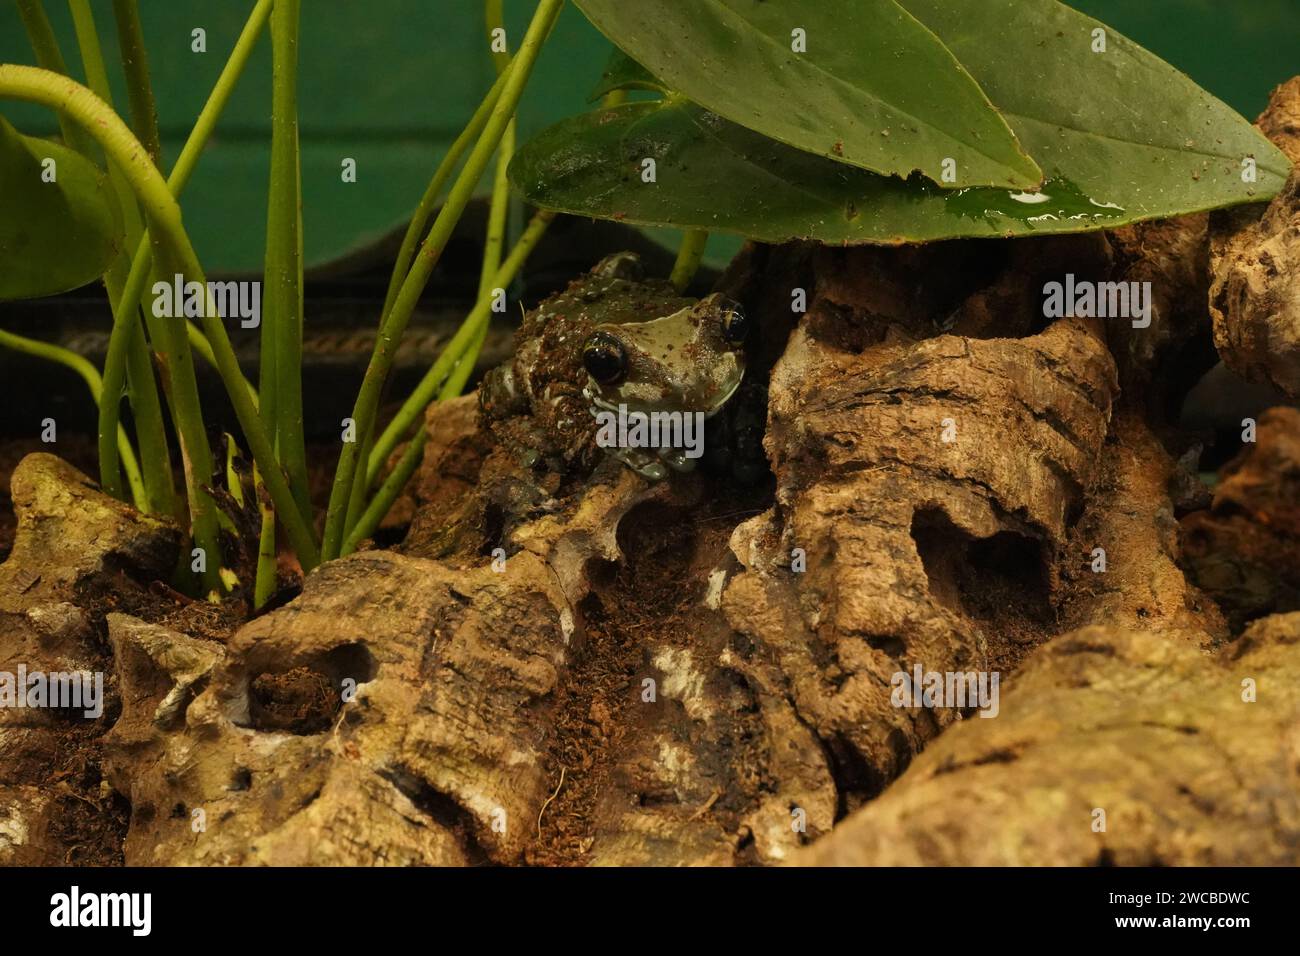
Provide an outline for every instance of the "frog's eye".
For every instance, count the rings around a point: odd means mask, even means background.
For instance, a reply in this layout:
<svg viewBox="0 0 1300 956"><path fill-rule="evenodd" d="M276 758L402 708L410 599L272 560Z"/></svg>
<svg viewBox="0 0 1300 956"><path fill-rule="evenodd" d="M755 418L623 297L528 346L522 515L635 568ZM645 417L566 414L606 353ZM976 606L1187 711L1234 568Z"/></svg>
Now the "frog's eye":
<svg viewBox="0 0 1300 956"><path fill-rule="evenodd" d="M622 381L627 371L627 354L621 342L614 336L606 332L595 332L585 341L583 349L583 363L586 370L597 383L606 386L613 386Z"/></svg>
<svg viewBox="0 0 1300 956"><path fill-rule="evenodd" d="M725 339L732 344L741 344L748 335L750 323L741 305L733 301L727 300L722 305L722 329Z"/></svg>

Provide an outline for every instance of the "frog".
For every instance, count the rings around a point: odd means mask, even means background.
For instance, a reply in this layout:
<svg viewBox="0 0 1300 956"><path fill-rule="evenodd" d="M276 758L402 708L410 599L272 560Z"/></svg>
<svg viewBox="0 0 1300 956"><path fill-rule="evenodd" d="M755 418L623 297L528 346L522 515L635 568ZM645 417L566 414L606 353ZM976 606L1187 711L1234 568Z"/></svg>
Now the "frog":
<svg viewBox="0 0 1300 956"><path fill-rule="evenodd" d="M744 380L749 322L741 304L718 292L699 299L682 296L668 280L648 278L639 255L619 252L604 259L565 289L526 314L516 334L514 358L488 373L479 392L481 413L498 434L519 445L532 462L544 456L566 468L591 470L607 453L650 481L661 481L671 473L694 470L698 454L681 447L628 447L602 440L600 422L614 415L646 415L663 412L712 418L727 405ZM519 418L528 419L528 427L518 428Z"/></svg>

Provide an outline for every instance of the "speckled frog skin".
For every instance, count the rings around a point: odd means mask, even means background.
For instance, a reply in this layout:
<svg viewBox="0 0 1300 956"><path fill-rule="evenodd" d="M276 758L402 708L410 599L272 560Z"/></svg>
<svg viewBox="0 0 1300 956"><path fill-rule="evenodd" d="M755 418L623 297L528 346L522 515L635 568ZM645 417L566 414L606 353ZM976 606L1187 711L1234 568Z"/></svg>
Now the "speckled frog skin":
<svg viewBox="0 0 1300 956"><path fill-rule="evenodd" d="M529 459L558 457L566 466L589 467L599 460L595 412L625 407L629 412L702 412L707 418L721 409L739 387L744 375L745 318L740 306L717 294L699 301L679 296L667 280L646 279L638 256L622 252L604 259L589 273L527 314L516 335L514 359L489 373L480 391L480 405L489 424L527 417L529 426L495 430ZM662 478L668 471L654 453L610 450L649 479ZM675 460L673 466L683 470L683 462Z"/></svg>

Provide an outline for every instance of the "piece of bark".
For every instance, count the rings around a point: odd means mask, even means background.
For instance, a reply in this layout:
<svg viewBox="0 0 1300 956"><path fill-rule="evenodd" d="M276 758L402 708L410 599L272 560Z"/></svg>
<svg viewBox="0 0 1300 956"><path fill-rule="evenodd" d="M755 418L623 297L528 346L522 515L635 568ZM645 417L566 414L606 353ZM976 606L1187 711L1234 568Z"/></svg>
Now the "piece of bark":
<svg viewBox="0 0 1300 956"><path fill-rule="evenodd" d="M1135 411L1126 407L1115 415L1087 507L1071 534L1060 564L1063 591L1059 624L1064 631L1091 625L1107 625L1164 634L1193 646L1210 645L1228 637L1228 626L1213 599L1185 579L1180 560L1179 528L1171 492L1186 475Z"/></svg>
<svg viewBox="0 0 1300 956"><path fill-rule="evenodd" d="M706 642L707 617L682 617L680 631L644 633L626 647L627 677L591 683L592 668L616 664L591 642L593 573L639 556L630 509L645 503L686 510L694 483L648 485L628 469L619 469L552 511L515 526L505 559L432 561L386 552L367 552L327 564L309 575L299 599L245 626L226 643L204 642L119 614L109 620L125 711L106 741L110 779L133 806L125 860L137 864L514 864L536 858L572 790L592 797L583 819L583 850L562 859L600 864L727 864L739 858L744 834L756 831L750 856L757 862L782 860L803 840L790 826L790 803L810 807L814 834L831 826L835 789L815 742L787 708L760 709L757 690L718 660L730 632L717 626ZM586 723L597 725L599 744L569 760L570 719L576 702ZM660 690L649 703L642 700L641 677L655 678ZM666 579L663 584L692 606L692 597Z"/></svg>
<svg viewBox="0 0 1300 956"><path fill-rule="evenodd" d="M1094 626L1057 638L1034 654L1002 697L997 718L968 720L948 731L878 800L854 814L794 862L809 865L955 865L959 866L1136 865L1296 865L1300 830L1300 614L1257 621L1242 638L1212 658L1165 636Z"/></svg>
<svg viewBox="0 0 1300 956"><path fill-rule="evenodd" d="M1027 647L1054 633L1053 593L1057 556L1083 505L1105 434L1116 387L1114 366L1095 324L1067 319L1030 338L984 340L943 336L912 344L891 336L858 352L843 349L844 336L821 337L827 323L810 314L774 371L767 446L778 480L777 508L738 527L731 546L744 571L729 582L721 603L730 625L747 640L744 663L791 700L797 713L828 750L841 794L856 800L876 795L957 713L952 710L914 713L891 706L891 681L897 672L985 670L1013 664Z"/></svg>
<svg viewBox="0 0 1300 956"><path fill-rule="evenodd" d="M0 707L0 838L0 861L25 864L118 863L126 813L99 773L99 739L117 717L119 699L103 634L105 612L112 605L159 605L146 583L169 575L176 566L181 534L174 522L144 515L99 491L87 476L50 454L27 455L12 472L11 485L17 532L9 556L0 567L0 670L9 674L77 674L102 689L98 716L74 709L46 707Z"/></svg>
<svg viewBox="0 0 1300 956"><path fill-rule="evenodd" d="M1149 325L1138 317L1107 319L1107 337L1118 365L1121 385L1131 405L1140 397L1158 424L1216 361L1208 342L1212 322L1206 304L1209 291L1209 215L1204 213L1133 224L1107 233L1116 260L1109 280L1149 289Z"/></svg>
<svg viewBox="0 0 1300 956"><path fill-rule="evenodd" d="M87 477L53 455L40 453L27 456L12 473L11 495L17 519L16 538L8 559L0 567L0 609L7 610L45 600L65 600L77 590L108 579L124 569L148 578L165 578L173 567L181 535L178 527L166 519L141 515L133 507L101 493Z"/></svg>
<svg viewBox="0 0 1300 956"><path fill-rule="evenodd" d="M452 523L457 510L465 501L474 488L483 459L483 450L476 436L478 405L476 393L430 404L421 423L428 436L421 462L415 474L382 523L383 528L397 528L419 522L407 532L413 553L419 552L414 542L435 539L438 530ZM404 444L393 453L389 467L395 466L408 446Z"/></svg>
<svg viewBox="0 0 1300 956"><path fill-rule="evenodd" d="M1263 615L1300 609L1300 410L1288 406L1268 410L1258 419L1255 442L1244 444L1241 452L1221 470L1210 509L1185 515L1181 523L1183 561L1191 578L1221 605L1235 632L1240 632L1247 622Z"/></svg>
<svg viewBox="0 0 1300 956"><path fill-rule="evenodd" d="M1293 164L1300 164L1300 76L1296 76L1279 85L1271 94L1269 104L1258 119L1256 125L1276 146L1284 152Z"/></svg>
<svg viewBox="0 0 1300 956"><path fill-rule="evenodd" d="M1209 294L1215 345L1226 364L1250 382L1270 382L1291 397L1300 397L1300 168L1296 168L1281 193L1271 201L1261 218L1242 212L1216 217L1211 243L1212 286ZM1300 76L1277 88L1258 125L1295 163L1300 164L1296 117L1300 112Z"/></svg>
<svg viewBox="0 0 1300 956"><path fill-rule="evenodd" d="M552 574L532 555L517 555L501 575L485 566L472 574L389 553L367 552L324 566L308 577L302 597L241 629L209 665L187 639L119 616L110 620L127 711L107 739L112 783L129 796L134 811L125 849L128 864L449 864L517 858L549 786L538 760L538 732L564 653L563 600ZM336 694L324 715L303 711L297 728L265 724L252 697L260 679L304 670L318 674ZM205 666L212 670L201 693L178 709L184 720L174 727L161 716Z"/></svg>

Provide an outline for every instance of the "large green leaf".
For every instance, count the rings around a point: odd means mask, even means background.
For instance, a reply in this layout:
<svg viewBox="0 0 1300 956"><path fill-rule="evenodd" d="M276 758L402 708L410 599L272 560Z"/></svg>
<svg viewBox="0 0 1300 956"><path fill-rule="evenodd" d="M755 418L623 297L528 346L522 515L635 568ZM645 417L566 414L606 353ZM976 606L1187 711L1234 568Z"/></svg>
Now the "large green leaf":
<svg viewBox="0 0 1300 956"><path fill-rule="evenodd" d="M102 172L86 158L57 143L23 136L0 116L0 300L38 297L58 293L88 283L102 274L116 252L116 227ZM49 170L54 182L45 182L42 174Z"/></svg>
<svg viewBox="0 0 1300 956"><path fill-rule="evenodd" d="M1277 192L1289 171L1287 158L1237 113L1161 59L1096 20L1054 0L898 0L949 47L1008 120L1029 152L1049 174L1066 175L1097 192L1133 192L1145 208L1170 212L1223 205ZM1259 165L1258 191L1241 179L1243 159L1253 157ZM1101 30L1106 52L1093 52L1098 35Z"/></svg>
<svg viewBox="0 0 1300 956"><path fill-rule="evenodd" d="M531 202L593 217L737 233L768 242L807 237L835 243L920 241L956 237L1072 232L1265 199L1279 191L1290 169L1286 158L1246 121L1167 64L1110 30L1104 54L1091 52L1097 22L1051 0L904 0L911 12L946 41L979 80L1049 176L1041 193L1025 194L983 187L944 192L921 182L881 177L798 152L678 99L598 112L564 122L524 147L511 172ZM639 168L645 157L657 160L656 184L643 183ZM1243 179L1243 160L1255 160L1257 182Z"/></svg>
<svg viewBox="0 0 1300 956"><path fill-rule="evenodd" d="M962 66L933 34L892 0L669 0L574 0L597 28L669 87L722 116L799 149L873 171L906 176L915 170L951 186L990 185L1025 188L1041 183L1041 172ZM807 52L792 51L792 30L805 31Z"/></svg>
<svg viewBox="0 0 1300 956"><path fill-rule="evenodd" d="M803 153L741 127L684 100L672 99L586 113L554 126L519 151L511 165L510 176L529 201L543 207L596 218L733 233L772 243L805 237L828 243L901 243L970 236L1004 236L1076 232L1258 199L1278 191L1283 179L1261 166L1259 185L1242 184L1237 168L1207 162L1192 153L1184 155L1184 175L1170 183L1161 165L1141 166L1130 175L1111 176L1101 160L1081 164L1082 177L1074 180L1055 170L1039 193L1023 193L988 187L944 191L924 180L880 176ZM643 162L655 159L655 183L643 182Z"/></svg>

